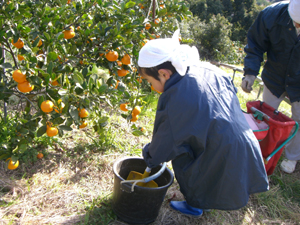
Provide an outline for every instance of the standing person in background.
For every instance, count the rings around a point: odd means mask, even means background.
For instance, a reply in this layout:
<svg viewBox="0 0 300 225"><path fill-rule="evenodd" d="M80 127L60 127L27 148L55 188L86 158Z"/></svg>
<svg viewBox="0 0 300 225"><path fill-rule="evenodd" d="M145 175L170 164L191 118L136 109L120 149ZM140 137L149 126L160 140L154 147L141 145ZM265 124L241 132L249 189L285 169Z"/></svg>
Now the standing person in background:
<svg viewBox="0 0 300 225"><path fill-rule="evenodd" d="M287 97L290 99L292 110L292 119L300 124L300 32L300 0L292 0L289 2L287 1L275 3L262 10L255 21L250 28L247 35L247 44L245 48L246 56L244 62L244 76L241 87L245 92L250 93L255 79L259 72L263 58L264 53L267 53L267 59L261 74L262 79L264 83L263 97L263 101L274 108L277 109L284 98ZM298 132L294 138L286 145L285 150L286 159L283 160L280 166L282 170L287 173L293 173L297 163L300 159L300 132Z"/></svg>

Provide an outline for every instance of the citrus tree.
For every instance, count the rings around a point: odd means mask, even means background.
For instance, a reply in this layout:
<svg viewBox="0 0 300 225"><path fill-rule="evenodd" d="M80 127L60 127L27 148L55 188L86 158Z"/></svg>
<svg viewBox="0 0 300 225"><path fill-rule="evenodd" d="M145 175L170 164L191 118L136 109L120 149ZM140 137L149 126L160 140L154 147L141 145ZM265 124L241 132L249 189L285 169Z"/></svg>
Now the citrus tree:
<svg viewBox="0 0 300 225"><path fill-rule="evenodd" d="M149 39L170 36L177 27L178 21L191 14L184 1L155 1L139 0L135 1L127 0L123 1L97 0L51 0L47 1L33 0L13 0L9 1L0 1L0 42L2 50L0 54L0 71L1 75L0 98L6 106L12 97L18 99L18 107L14 109L13 114L15 119L10 131L6 137L1 137L0 160L9 160L10 169L17 168L19 155L29 149L35 137L46 135L50 137L57 135L63 136L65 132L71 131L74 127L81 128L91 125L97 133L104 132L109 120L104 107L109 106L113 109L121 111L123 116L130 122L136 122L143 105L141 90L141 85L147 85L137 74L136 64L139 50ZM1 122L6 121L6 107L1 110ZM87 120L92 114L92 123L88 125ZM136 136L141 134L135 131Z"/></svg>

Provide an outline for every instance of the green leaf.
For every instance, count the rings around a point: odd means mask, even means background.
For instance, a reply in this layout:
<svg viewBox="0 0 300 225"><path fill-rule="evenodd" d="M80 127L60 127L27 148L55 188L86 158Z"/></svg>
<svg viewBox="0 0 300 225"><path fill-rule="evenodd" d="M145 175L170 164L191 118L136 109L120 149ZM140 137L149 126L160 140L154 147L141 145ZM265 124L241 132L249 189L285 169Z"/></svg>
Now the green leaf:
<svg viewBox="0 0 300 225"><path fill-rule="evenodd" d="M7 69L12 68L12 65L9 63L4 63L0 65L1 68Z"/></svg>
<svg viewBox="0 0 300 225"><path fill-rule="evenodd" d="M34 47L36 47L38 45L40 38L36 38L32 45Z"/></svg>
<svg viewBox="0 0 300 225"><path fill-rule="evenodd" d="M135 130L131 133L135 136L140 136L145 134L141 131L139 130Z"/></svg>
<svg viewBox="0 0 300 225"><path fill-rule="evenodd" d="M84 80L84 77L82 76L83 75L78 72L75 72L73 77L75 82L80 83L78 84L82 84Z"/></svg>
<svg viewBox="0 0 300 225"><path fill-rule="evenodd" d="M37 137L39 137L43 135L45 132L46 134L47 126L41 126L37 131Z"/></svg>
<svg viewBox="0 0 300 225"><path fill-rule="evenodd" d="M71 105L69 111L70 114L73 119L73 120L78 121L79 121L79 117L78 113L79 115L77 108L75 106Z"/></svg>
<svg viewBox="0 0 300 225"><path fill-rule="evenodd" d="M53 62L50 62L47 69L47 73L51 74L53 70L54 65Z"/></svg>
<svg viewBox="0 0 300 225"><path fill-rule="evenodd" d="M64 123L65 120L63 118L59 117L58 117L54 119L53 122L55 124L60 124Z"/></svg>
<svg viewBox="0 0 300 225"><path fill-rule="evenodd" d="M45 32L43 33L47 41L51 41L51 38L49 34Z"/></svg>
<svg viewBox="0 0 300 225"><path fill-rule="evenodd" d="M67 131L71 131L74 130L70 127L65 125L62 125L58 127L59 129Z"/></svg>
<svg viewBox="0 0 300 225"><path fill-rule="evenodd" d="M126 2L125 8L127 9L132 7L137 3L130 1L127 3Z"/></svg>
<svg viewBox="0 0 300 225"><path fill-rule="evenodd" d="M53 61L57 59L58 58L58 54L54 52L49 52L47 58L48 60Z"/></svg>

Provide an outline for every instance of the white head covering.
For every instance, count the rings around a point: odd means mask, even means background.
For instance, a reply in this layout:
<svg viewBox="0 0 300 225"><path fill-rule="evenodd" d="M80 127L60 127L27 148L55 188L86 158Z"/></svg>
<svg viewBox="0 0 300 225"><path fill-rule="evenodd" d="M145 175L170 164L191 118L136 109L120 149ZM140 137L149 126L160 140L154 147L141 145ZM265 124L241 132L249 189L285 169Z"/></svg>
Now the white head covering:
<svg viewBox="0 0 300 225"><path fill-rule="evenodd" d="M157 39L151 40L145 44L142 48L139 53L138 63L139 67L149 68L154 67L168 61L170 61L175 68L178 73L182 76L184 76L186 72L188 66L193 65L200 63L200 59L198 51L195 46L191 47L187 45L180 45L179 40L179 29L173 33L172 38Z"/></svg>
<svg viewBox="0 0 300 225"><path fill-rule="evenodd" d="M300 0L290 0L289 7L288 5L288 10L289 14L293 21L295 21L295 22L300 24Z"/></svg>

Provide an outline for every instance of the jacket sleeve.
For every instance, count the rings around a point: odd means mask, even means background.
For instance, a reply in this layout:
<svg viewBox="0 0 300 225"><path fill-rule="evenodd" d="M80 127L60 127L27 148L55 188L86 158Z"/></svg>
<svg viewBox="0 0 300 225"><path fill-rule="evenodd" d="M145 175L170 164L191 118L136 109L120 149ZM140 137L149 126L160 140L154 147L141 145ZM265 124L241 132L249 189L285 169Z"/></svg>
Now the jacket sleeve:
<svg viewBox="0 0 300 225"><path fill-rule="evenodd" d="M165 109L163 110L156 111L156 115L152 140L151 143L146 144L143 148L143 157L146 162L148 167L152 168L155 167L161 163L170 161L174 159L178 156L184 153L190 151L184 146L176 146L176 142L174 141L174 137L172 133L172 128L170 122L170 118L167 114L169 110Z"/></svg>
<svg viewBox="0 0 300 225"><path fill-rule="evenodd" d="M246 56L244 60L244 74L247 75L253 75L257 76L259 72L263 58L264 53L266 52L269 46L269 42L268 31L265 22L264 17L269 13L264 10L260 12L257 18L250 28L247 35L247 44L244 49L246 54Z"/></svg>

